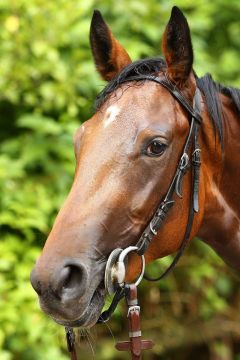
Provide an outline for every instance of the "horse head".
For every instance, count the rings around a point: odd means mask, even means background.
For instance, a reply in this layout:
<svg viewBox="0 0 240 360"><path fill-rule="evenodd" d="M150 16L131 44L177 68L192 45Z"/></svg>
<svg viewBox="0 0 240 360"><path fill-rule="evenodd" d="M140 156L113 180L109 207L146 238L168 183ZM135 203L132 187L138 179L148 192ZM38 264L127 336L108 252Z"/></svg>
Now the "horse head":
<svg viewBox="0 0 240 360"><path fill-rule="evenodd" d="M174 175L189 132L189 114L164 87L149 81L128 82L128 77L137 74L152 74L161 79L169 79L181 92L188 101L192 103L196 87L196 80L192 70L193 54L189 28L186 19L179 9L174 7L162 40L162 48L164 59L149 59L132 62L127 52L116 39L99 12L95 11L92 20L90 34L91 47L97 69L103 78L109 82L106 88L99 96L96 113L79 127L74 137L74 146L76 161L76 168L73 183L69 194L55 221L40 257L31 273L31 282L39 297L42 309L56 321L67 326L90 326L96 323L104 303L105 292L103 282L107 256L117 247L124 248L135 245L162 198L166 193ZM191 178L189 173L183 184L183 198L177 200L161 230L151 243L145 255L147 262L173 253L180 247L187 223L190 198ZM191 231L191 238L197 233L203 217L204 186L199 197L200 209ZM128 277L133 278L139 270L140 262L138 256L131 256Z"/></svg>

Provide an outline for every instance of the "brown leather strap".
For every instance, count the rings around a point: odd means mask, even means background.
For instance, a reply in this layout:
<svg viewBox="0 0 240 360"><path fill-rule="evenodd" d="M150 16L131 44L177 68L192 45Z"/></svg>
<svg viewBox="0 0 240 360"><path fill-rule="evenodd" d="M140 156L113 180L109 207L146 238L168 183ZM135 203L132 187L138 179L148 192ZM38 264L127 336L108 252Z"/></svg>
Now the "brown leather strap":
<svg viewBox="0 0 240 360"><path fill-rule="evenodd" d="M129 341L125 341L119 342L115 346L117 350L122 351L131 351L132 360L140 360L142 350L146 350L152 348L154 344L151 340L141 340L140 315L140 307L138 303L137 292L137 288L135 284L133 284L128 286L127 285L128 289L126 298L126 302L128 307L128 313L129 335Z"/></svg>

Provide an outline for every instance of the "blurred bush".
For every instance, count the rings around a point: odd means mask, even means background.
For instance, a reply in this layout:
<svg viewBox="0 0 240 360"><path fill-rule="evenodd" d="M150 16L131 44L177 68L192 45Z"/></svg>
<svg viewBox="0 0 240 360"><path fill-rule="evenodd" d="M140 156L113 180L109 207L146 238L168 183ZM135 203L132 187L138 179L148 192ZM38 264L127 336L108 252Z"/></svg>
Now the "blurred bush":
<svg viewBox="0 0 240 360"><path fill-rule="evenodd" d="M240 4L238 0L196 1L149 0L145 2L121 0L117 2L110 0L60 0L56 1L38 0L1 0L0 5L1 30L0 35L0 149L0 225L0 360L20 360L67 359L63 339L63 330L46 317L39 309L36 297L29 283L29 273L43 245L56 214L70 188L74 169L74 158L72 146L72 137L76 128L93 113L92 106L95 96L105 86L95 71L89 48L88 33L93 8L100 9L118 38L128 50L133 59L160 55L160 39L170 14L171 8L176 3L185 12L191 28L195 53L195 69L199 75L211 72L216 80L237 86L240 82L239 63L240 38L239 29ZM152 354L144 355L148 359L208 359L240 359L239 328L240 295L237 284L228 272L226 265L207 247L196 240L174 274L160 284L143 284L141 288L141 301L143 305L145 335L152 336L157 344ZM82 332L80 337L87 340L80 344L83 359L92 358L91 345L96 342L97 359L125 359L127 355L116 354L110 332L114 332L115 336L121 337L125 326L120 307L115 317L110 323L111 329L100 327L90 333ZM151 272L156 272L159 266L158 261L151 266ZM167 263L170 259L164 259L161 264Z"/></svg>

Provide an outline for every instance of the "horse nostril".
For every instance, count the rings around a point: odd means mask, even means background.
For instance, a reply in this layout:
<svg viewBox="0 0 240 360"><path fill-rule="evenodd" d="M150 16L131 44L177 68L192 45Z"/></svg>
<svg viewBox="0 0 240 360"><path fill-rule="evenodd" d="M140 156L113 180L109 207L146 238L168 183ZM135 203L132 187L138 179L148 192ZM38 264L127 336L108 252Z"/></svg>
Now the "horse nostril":
<svg viewBox="0 0 240 360"><path fill-rule="evenodd" d="M56 291L57 295L62 299L60 300L72 300L81 296L85 291L87 286L86 282L87 278L87 273L84 267L80 265L68 265L63 268L60 272L57 285Z"/></svg>
<svg viewBox="0 0 240 360"><path fill-rule="evenodd" d="M30 281L33 288L37 293L39 295L41 295L41 284L37 277L36 272L34 267L33 270L31 272L30 277Z"/></svg>

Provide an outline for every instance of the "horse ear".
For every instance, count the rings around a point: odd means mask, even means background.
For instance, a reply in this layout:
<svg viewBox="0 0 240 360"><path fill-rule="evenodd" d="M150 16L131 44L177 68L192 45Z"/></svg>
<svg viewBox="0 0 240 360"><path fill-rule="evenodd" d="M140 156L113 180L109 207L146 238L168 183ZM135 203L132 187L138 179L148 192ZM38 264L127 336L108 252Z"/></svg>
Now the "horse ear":
<svg viewBox="0 0 240 360"><path fill-rule="evenodd" d="M131 63L131 59L126 51L118 41L116 40L107 24L105 22L101 14L98 10L95 10L92 18L90 30L90 42L93 55L97 69L103 78L108 81L112 79L116 75L127 65Z"/></svg>
<svg viewBox="0 0 240 360"><path fill-rule="evenodd" d="M187 21L185 17L178 7L174 6L172 9L171 17L165 30L162 41L162 49L167 65L167 75L176 85L180 87L184 85L190 74L192 68L193 60L193 52L191 40L190 31Z"/></svg>

